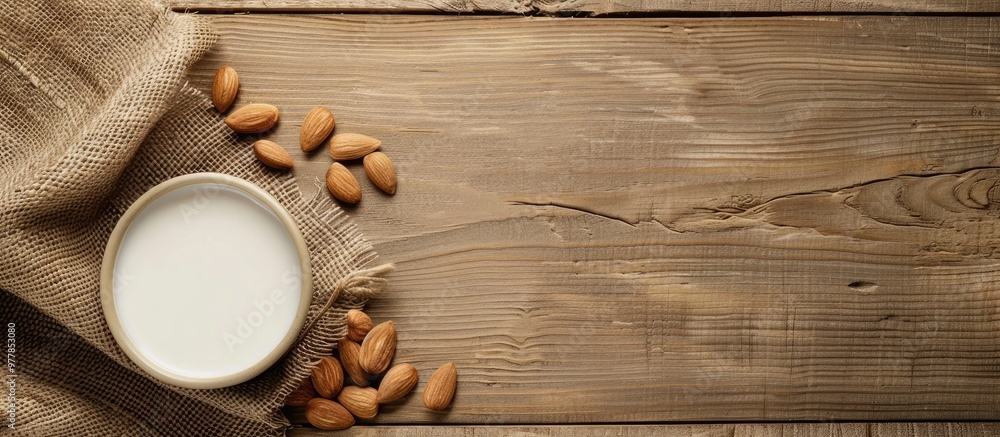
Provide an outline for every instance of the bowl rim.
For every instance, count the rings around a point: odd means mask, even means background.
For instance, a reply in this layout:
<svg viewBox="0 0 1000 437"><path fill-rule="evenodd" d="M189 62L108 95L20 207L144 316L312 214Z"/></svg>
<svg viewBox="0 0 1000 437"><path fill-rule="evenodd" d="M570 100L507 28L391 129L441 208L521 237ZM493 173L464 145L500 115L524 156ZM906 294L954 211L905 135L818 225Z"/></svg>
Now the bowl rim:
<svg viewBox="0 0 1000 437"><path fill-rule="evenodd" d="M261 374L287 353L296 340L303 326L311 303L313 285L308 247L293 217L275 198L261 188L243 179L220 173L205 172L189 174L172 178L153 187L137 199L125 212L118 221L110 236L104 253L100 281L100 297L106 321L116 342L129 358L142 369L160 381L186 388L199 389L209 389L229 387L249 380ZM114 271L120 247L131 224L147 207L163 196L180 188L201 184L216 184L236 189L256 200L273 213L285 227L295 246L299 258L301 271L301 293L297 312L288 331L274 349L258 362L241 371L226 375L208 378L199 378L177 373L161 366L142 353L127 335L118 316L114 298Z"/></svg>

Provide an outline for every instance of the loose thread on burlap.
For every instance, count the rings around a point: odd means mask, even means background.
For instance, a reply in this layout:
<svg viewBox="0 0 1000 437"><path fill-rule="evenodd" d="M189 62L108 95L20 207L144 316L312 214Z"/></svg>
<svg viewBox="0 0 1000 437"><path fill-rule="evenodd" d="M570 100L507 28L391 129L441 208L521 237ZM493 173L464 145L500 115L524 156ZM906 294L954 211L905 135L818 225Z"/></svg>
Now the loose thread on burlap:
<svg viewBox="0 0 1000 437"><path fill-rule="evenodd" d="M345 290L349 289L371 295L376 293L383 288L387 281L383 276L394 270L394 266L391 262L377 266L353 272L341 279L323 306L300 332L299 337L296 341L296 343L302 340L315 324L330 309Z"/></svg>

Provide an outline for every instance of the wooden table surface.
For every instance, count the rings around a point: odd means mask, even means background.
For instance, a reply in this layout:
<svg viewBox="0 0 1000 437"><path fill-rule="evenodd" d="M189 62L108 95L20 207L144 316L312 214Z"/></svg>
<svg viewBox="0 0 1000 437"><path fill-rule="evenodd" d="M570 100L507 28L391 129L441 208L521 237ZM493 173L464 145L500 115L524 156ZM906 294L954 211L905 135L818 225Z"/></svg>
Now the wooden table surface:
<svg viewBox="0 0 1000 437"><path fill-rule="evenodd" d="M458 396L448 413L428 413L417 396L384 408L376 419L354 427L348 435L423 436L579 435L584 431L610 436L697 435L996 435L1000 429L1000 387L1000 34L998 1L836 0L420 0L173 0L175 10L199 11L211 17L221 38L211 53L193 68L192 82L207 91L216 68L229 64L239 71L242 88L236 105L266 101L282 108L282 124L266 137L283 145L297 159L295 173L307 194L330 195L318 184L331 161L324 151L305 156L297 149L298 129L306 112L317 104L331 108L339 131L380 137L400 176L396 196L381 195L366 179L359 164L349 166L366 190L360 205L346 208L384 260L397 263L387 292L369 304L374 320L394 320L399 332L397 360L414 364L424 382L436 366L454 360L459 370ZM304 427L291 434L300 437L328 434Z"/></svg>

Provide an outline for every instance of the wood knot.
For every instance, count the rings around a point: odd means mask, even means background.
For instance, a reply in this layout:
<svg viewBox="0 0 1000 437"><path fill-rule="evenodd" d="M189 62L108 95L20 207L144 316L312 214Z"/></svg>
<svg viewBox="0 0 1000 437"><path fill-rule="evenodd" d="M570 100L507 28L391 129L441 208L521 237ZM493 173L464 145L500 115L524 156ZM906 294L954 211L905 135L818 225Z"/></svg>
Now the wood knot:
<svg viewBox="0 0 1000 437"><path fill-rule="evenodd" d="M987 209L994 203L1000 200L1000 192L997 192L996 188L1000 182L996 177L981 175L980 177L970 178L960 183L955 192L958 201L967 207L977 209Z"/></svg>

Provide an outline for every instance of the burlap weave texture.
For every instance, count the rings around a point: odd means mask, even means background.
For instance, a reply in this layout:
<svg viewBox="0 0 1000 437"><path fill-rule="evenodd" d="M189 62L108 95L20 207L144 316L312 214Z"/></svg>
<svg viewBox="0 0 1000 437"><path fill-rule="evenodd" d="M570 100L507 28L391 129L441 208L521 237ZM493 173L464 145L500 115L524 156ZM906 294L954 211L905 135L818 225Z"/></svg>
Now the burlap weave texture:
<svg viewBox="0 0 1000 437"><path fill-rule="evenodd" d="M369 281L348 288L285 358L258 378L231 388L212 390L187 390L160 383L139 370L117 346L105 322L99 299L99 271L105 244L119 216L147 189L172 177L195 172L221 172L249 180L275 196L295 218L309 245L314 279L312 318L340 281L364 268L376 257L370 246L327 196L305 200L291 177L268 170L254 160L247 140L230 132L205 96L187 84L186 71L213 45L214 37L206 18L164 11L162 7L134 0L0 0L0 291L0 322L17 325L17 429L23 435L282 435L289 424L279 411L283 398L302 380L318 357L329 353L344 332L343 317L347 309L360 308L385 282Z"/></svg>

